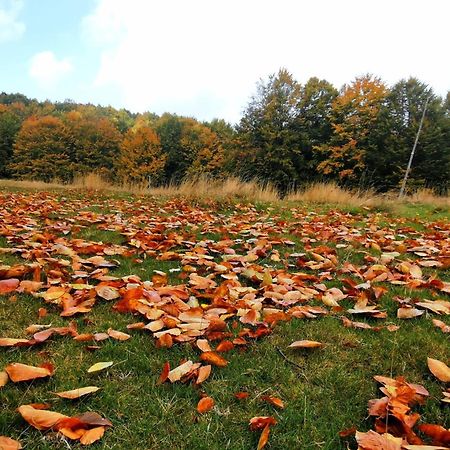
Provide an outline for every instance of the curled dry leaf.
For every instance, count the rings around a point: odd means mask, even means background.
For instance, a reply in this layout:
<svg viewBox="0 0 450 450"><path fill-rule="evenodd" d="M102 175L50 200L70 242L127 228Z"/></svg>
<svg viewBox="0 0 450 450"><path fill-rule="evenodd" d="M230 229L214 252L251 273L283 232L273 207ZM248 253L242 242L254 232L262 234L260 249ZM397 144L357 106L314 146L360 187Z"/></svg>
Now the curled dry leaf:
<svg viewBox="0 0 450 450"><path fill-rule="evenodd" d="M360 450L401 450L403 439L395 437L388 433L382 435L374 431L371 430L366 433L356 431L356 435L355 436Z"/></svg>
<svg viewBox="0 0 450 450"><path fill-rule="evenodd" d="M5 436L0 436L0 450L18 450L22 449L22 447L19 441L10 438Z"/></svg>
<svg viewBox="0 0 450 450"><path fill-rule="evenodd" d="M424 312L423 310L419 310L415 308L399 308L397 311L397 318L402 319L410 319L421 316Z"/></svg>
<svg viewBox="0 0 450 450"><path fill-rule="evenodd" d="M72 390L54 393L58 396L62 398L71 399L77 399L83 396L96 392L101 388L93 386L92 386L89 386L85 387Z"/></svg>
<svg viewBox="0 0 450 450"><path fill-rule="evenodd" d="M324 346L324 344L320 342L316 341L304 340L299 340L301 341L296 341L292 343L287 347L290 348L295 348L293 349L302 348L319 348Z"/></svg>
<svg viewBox="0 0 450 450"><path fill-rule="evenodd" d="M12 363L4 368L12 382L17 382L33 380L39 378L44 378L50 376L54 373L54 369L52 365L48 364L41 365L40 367L31 366L19 363Z"/></svg>
<svg viewBox="0 0 450 450"><path fill-rule="evenodd" d="M427 362L429 370L433 373L433 375L441 381L449 383L450 381L450 368L443 362L436 359L428 358L427 357Z"/></svg>
<svg viewBox="0 0 450 450"><path fill-rule="evenodd" d="M88 369L88 373L92 373L101 371L112 366L113 365L113 361L109 361L107 362L100 362L96 363L93 365Z"/></svg>
<svg viewBox="0 0 450 450"><path fill-rule="evenodd" d="M201 414L205 413L211 410L213 407L215 403L213 399L211 397L207 396L202 398L201 398L197 406L197 412Z"/></svg>
<svg viewBox="0 0 450 450"><path fill-rule="evenodd" d="M251 431L259 430L263 429L267 426L272 426L277 424L277 423L276 419L270 416L258 416L251 418L249 424Z"/></svg>
<svg viewBox="0 0 450 450"><path fill-rule="evenodd" d="M166 361L163 367L163 369L158 379L157 383L158 385L163 383L166 381L167 381L170 370L170 363L167 361Z"/></svg>
<svg viewBox="0 0 450 450"><path fill-rule="evenodd" d="M213 365L220 367L225 367L228 363L228 361L216 353L212 351L208 351L210 352L204 352L200 355L200 359Z"/></svg>

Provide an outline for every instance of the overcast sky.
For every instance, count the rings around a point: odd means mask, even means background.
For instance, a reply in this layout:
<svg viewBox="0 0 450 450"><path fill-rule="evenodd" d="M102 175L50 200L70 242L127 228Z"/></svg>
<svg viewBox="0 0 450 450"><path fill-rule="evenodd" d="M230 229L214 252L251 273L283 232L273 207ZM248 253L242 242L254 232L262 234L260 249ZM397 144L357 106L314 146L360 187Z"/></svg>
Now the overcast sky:
<svg viewBox="0 0 450 450"><path fill-rule="evenodd" d="M260 78L264 79L284 66L303 84L311 76L323 77L338 87L365 73L376 74L389 84L412 75L427 83L442 97L450 87L450 36L448 24L450 13L450 0L238 0L0 0L0 91L19 92L34 98L56 100L72 99L76 101L124 107L134 112L151 111L160 114L167 111L207 120L217 117L237 123Z"/></svg>

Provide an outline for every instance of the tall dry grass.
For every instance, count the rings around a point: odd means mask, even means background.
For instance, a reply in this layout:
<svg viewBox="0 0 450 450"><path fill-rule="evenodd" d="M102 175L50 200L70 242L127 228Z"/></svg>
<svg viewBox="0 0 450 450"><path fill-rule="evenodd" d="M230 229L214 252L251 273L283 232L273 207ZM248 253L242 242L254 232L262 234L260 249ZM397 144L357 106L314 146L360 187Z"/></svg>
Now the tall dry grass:
<svg viewBox="0 0 450 450"><path fill-rule="evenodd" d="M349 207L376 207L394 210L396 206L406 203L423 204L446 208L450 206L450 197L443 197L435 195L431 190L423 189L416 192L399 200L397 193L393 192L389 194L381 195L371 191L352 190L341 187L332 182L315 183L281 198L276 189L270 184L261 184L255 181L243 181L237 178L230 178L217 180L202 176L192 179L185 180L181 183L149 188L146 183L138 184L113 184L96 173L92 173L82 176L77 176L70 185L56 181L48 183L40 181L0 180L0 187L24 189L44 190L61 189L88 190L129 193L139 195L152 195L158 197L180 197L190 199L211 200L238 200L266 202L301 202L315 204L325 204Z"/></svg>
<svg viewBox="0 0 450 450"><path fill-rule="evenodd" d="M340 205L361 207L362 206L378 206L386 201L383 197L377 196L374 192L367 190L368 191L352 190L343 188L332 182L318 182L310 185L304 189L292 193L285 198L289 201L300 201L310 203L336 204Z"/></svg>

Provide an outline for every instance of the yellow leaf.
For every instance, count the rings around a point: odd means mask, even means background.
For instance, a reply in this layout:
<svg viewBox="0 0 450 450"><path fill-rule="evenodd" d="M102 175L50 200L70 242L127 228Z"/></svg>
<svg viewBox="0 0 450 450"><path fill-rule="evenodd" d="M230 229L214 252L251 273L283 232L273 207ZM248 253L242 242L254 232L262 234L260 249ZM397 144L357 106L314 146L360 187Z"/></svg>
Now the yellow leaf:
<svg viewBox="0 0 450 450"><path fill-rule="evenodd" d="M99 362L93 365L88 369L88 373L91 373L101 371L113 365L113 362L111 361L107 361L109 362Z"/></svg>

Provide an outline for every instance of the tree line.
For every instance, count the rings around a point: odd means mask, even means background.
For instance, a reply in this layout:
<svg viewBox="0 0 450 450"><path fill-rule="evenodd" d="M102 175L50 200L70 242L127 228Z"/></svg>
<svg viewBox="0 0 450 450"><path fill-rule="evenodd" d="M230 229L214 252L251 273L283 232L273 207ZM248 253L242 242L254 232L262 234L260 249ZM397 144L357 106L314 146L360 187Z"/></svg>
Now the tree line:
<svg viewBox="0 0 450 450"><path fill-rule="evenodd" d="M374 188L379 191L397 189L403 178L425 104L428 100L427 109L412 168L409 184L410 188L427 187L443 193L448 192L450 168L450 91L443 100L425 84L415 78L400 81L390 87L374 75L364 75L337 89L329 82L312 77L303 86L284 68L264 80L260 80L237 125L232 125L221 119L205 122L173 114L133 113L127 110L72 102L40 102L20 94L0 93L0 177L49 181L55 178L69 183L74 177L95 171L111 181L157 185L180 182L187 177L202 175L213 177L236 176L246 180L255 179L263 183L270 182L284 193L308 183L331 180L350 187Z"/></svg>

